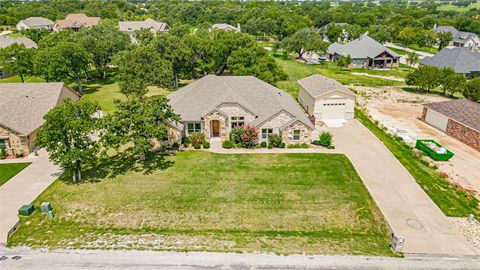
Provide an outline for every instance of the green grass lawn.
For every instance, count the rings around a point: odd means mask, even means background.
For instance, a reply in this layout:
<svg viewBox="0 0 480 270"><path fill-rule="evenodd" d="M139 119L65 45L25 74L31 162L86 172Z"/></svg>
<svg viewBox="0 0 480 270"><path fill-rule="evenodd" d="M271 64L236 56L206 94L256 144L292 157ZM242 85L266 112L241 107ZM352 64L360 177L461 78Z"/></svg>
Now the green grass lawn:
<svg viewBox="0 0 480 270"><path fill-rule="evenodd" d="M416 44L414 44L407 47L414 50L421 51L433 54L436 54L438 52L438 48L424 46L420 46Z"/></svg>
<svg viewBox="0 0 480 270"><path fill-rule="evenodd" d="M21 79L20 76L17 75L9 77L0 79L0 83L21 83ZM24 78L25 82L44 82L46 81L42 78L34 76L25 76Z"/></svg>
<svg viewBox="0 0 480 270"><path fill-rule="evenodd" d="M462 12L467 11L474 8L480 9L480 2L476 2L467 7L460 7L453 5L449 4L445 5L442 5L438 7L438 10L443 11L453 11Z"/></svg>
<svg viewBox="0 0 480 270"><path fill-rule="evenodd" d="M232 252L255 251L282 253L337 254L393 255L389 249L390 235L382 215L348 159L342 154L216 154L193 150L162 158L157 156L142 166L135 162L135 158L123 153L106 159L91 172L83 172L85 183L71 184L58 180L34 201L36 208L42 201L52 202L56 218L51 222L47 216L37 212L31 217L21 218L21 225L8 242L10 246L25 245L33 247L62 248L121 248L188 251L193 250Z"/></svg>
<svg viewBox="0 0 480 270"><path fill-rule="evenodd" d="M288 80L278 82L277 86L288 92L296 98L298 96L299 86L296 80L315 74L320 74L337 80L343 84L349 85L370 86L374 86L378 87L383 86L392 86L403 85L405 83L391 80L355 75L351 74L352 71L347 69L341 69L333 63L326 61L319 65L310 65L291 59L287 59L280 56L275 56L276 61L288 75ZM386 76L396 76L391 74L397 74L402 72L395 69L394 70L382 72L383 71L370 71L373 73L377 73Z"/></svg>
<svg viewBox="0 0 480 270"><path fill-rule="evenodd" d="M400 55L407 55L409 52L406 51L401 49L390 47L387 46L389 49L395 52Z"/></svg>
<svg viewBox="0 0 480 270"><path fill-rule="evenodd" d="M0 164L0 186L1 186L25 168L31 164L32 163L7 163L5 164Z"/></svg>
<svg viewBox="0 0 480 270"><path fill-rule="evenodd" d="M356 111L356 118L381 140L385 145L410 173L429 196L447 216L464 217L473 214L478 218L480 217L480 208L479 201L471 194L456 188L434 168L430 167L427 162L422 161L420 157L415 154L414 150L401 140L393 137L380 128L373 122L369 119L365 113L361 111Z"/></svg>

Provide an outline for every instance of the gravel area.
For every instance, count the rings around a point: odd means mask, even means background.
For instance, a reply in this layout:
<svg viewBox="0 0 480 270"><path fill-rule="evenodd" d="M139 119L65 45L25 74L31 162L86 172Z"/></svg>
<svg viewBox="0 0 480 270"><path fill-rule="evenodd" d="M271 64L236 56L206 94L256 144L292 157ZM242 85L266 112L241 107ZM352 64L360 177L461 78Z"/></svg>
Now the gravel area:
<svg viewBox="0 0 480 270"><path fill-rule="evenodd" d="M468 218L449 217L449 218L453 224L457 227L458 231L465 237L470 244L475 248L476 252L480 254L480 223L478 220L474 219L470 222L466 219Z"/></svg>

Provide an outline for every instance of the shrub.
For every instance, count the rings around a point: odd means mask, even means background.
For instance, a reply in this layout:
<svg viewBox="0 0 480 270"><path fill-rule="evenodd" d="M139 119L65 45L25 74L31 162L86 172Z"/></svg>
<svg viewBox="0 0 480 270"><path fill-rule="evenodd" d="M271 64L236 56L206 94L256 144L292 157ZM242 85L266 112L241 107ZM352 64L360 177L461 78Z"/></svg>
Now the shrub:
<svg viewBox="0 0 480 270"><path fill-rule="evenodd" d="M187 144L187 147L190 142L190 138L187 136L186 136L182 138L182 144L185 144L183 145Z"/></svg>
<svg viewBox="0 0 480 270"><path fill-rule="evenodd" d="M228 149L230 149L234 147L234 142L229 140L228 141L224 141L222 144L222 147Z"/></svg>
<svg viewBox="0 0 480 270"><path fill-rule="evenodd" d="M287 145L283 142L281 142L278 147L281 148L285 148L286 146Z"/></svg>
<svg viewBox="0 0 480 270"><path fill-rule="evenodd" d="M185 142L183 144L184 148L188 148L189 147L189 143Z"/></svg>
<svg viewBox="0 0 480 270"><path fill-rule="evenodd" d="M234 128L231 132L230 135L231 140L238 144L239 143L244 147L248 147L253 146L257 143L258 135L258 129L252 126L247 125L242 127L242 126Z"/></svg>
<svg viewBox="0 0 480 270"><path fill-rule="evenodd" d="M313 143L312 144L319 146L321 145L320 142L320 140L315 140L311 142Z"/></svg>
<svg viewBox="0 0 480 270"><path fill-rule="evenodd" d="M192 134L188 136L189 140L190 143L194 145L198 144L202 144L205 140L205 135L202 133L192 133Z"/></svg>
<svg viewBox="0 0 480 270"><path fill-rule="evenodd" d="M268 149L273 149L273 145L271 144L269 144L268 147Z"/></svg>
<svg viewBox="0 0 480 270"><path fill-rule="evenodd" d="M327 147L331 145L332 141L332 137L331 133L327 132L322 132L319 139L320 141L320 145Z"/></svg>
<svg viewBox="0 0 480 270"><path fill-rule="evenodd" d="M208 141L204 141L203 144L203 148L205 149L209 149L210 147L210 143Z"/></svg>
<svg viewBox="0 0 480 270"><path fill-rule="evenodd" d="M174 142L172 145L173 150L174 149L178 149L179 147L179 143L178 142Z"/></svg>
<svg viewBox="0 0 480 270"><path fill-rule="evenodd" d="M309 145L305 143L301 143L303 144L290 144L289 143L288 148L292 149L293 148L309 148Z"/></svg>
<svg viewBox="0 0 480 270"><path fill-rule="evenodd" d="M200 149L201 148L201 144L194 144L194 149Z"/></svg>
<svg viewBox="0 0 480 270"><path fill-rule="evenodd" d="M267 147L267 143L263 141L263 142L260 143L260 145L262 148L266 148Z"/></svg>
<svg viewBox="0 0 480 270"><path fill-rule="evenodd" d="M23 157L23 153L19 152L15 154L16 158L20 158Z"/></svg>
<svg viewBox="0 0 480 270"><path fill-rule="evenodd" d="M274 147L279 147L282 142L282 139L280 135L276 134L273 134L269 136L269 143Z"/></svg>

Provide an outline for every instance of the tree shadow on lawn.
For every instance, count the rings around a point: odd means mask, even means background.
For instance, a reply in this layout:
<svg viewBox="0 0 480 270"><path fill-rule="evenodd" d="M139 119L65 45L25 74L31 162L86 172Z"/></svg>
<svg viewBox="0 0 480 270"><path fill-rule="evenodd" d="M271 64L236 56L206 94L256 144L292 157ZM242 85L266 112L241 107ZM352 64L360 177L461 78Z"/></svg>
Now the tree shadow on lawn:
<svg viewBox="0 0 480 270"><path fill-rule="evenodd" d="M81 183L96 183L108 178L115 178L116 176L123 175L129 172L135 172L147 175L159 170L165 170L173 165L175 162L168 158L175 155L174 151L170 153L148 152L144 161L140 161L138 155L135 155L126 149L125 151L120 152L113 155L108 155L100 158L96 165L82 172L82 178ZM71 182L72 177L63 178L65 182Z"/></svg>

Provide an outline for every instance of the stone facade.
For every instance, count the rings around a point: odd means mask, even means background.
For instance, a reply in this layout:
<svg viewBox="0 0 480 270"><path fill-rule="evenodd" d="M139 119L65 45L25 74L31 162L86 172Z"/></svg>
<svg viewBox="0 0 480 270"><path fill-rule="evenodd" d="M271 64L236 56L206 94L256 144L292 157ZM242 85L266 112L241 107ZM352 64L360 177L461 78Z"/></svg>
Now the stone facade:
<svg viewBox="0 0 480 270"><path fill-rule="evenodd" d="M205 138L206 140L210 140L212 136L212 131L210 127L213 120L218 120L220 125L220 137L222 141L228 140L228 137L226 125L226 117L217 111L215 111L205 117L204 120L204 130Z"/></svg>
<svg viewBox="0 0 480 270"><path fill-rule="evenodd" d="M175 128L170 127L169 129L168 127L168 143L170 144L177 143L181 143L182 133L181 131Z"/></svg>
<svg viewBox="0 0 480 270"><path fill-rule="evenodd" d="M451 136L459 140L473 148L477 150L478 151L480 151L480 132L476 130L470 128L451 119L448 120L448 121L446 133Z"/></svg>
<svg viewBox="0 0 480 270"><path fill-rule="evenodd" d="M293 116L288 113L284 111L282 111L276 115L259 126L260 131L264 128L272 128L274 134L280 134L280 132L279 128L289 121L293 119Z"/></svg>
<svg viewBox="0 0 480 270"><path fill-rule="evenodd" d="M281 130L282 140L282 141L288 145L289 144L296 144L307 143L307 144L311 142L311 134L312 130L306 126L306 125L299 121L297 121ZM293 138L294 134L294 130L300 130L300 139L298 140L294 140Z"/></svg>
<svg viewBox="0 0 480 270"><path fill-rule="evenodd" d="M33 147L33 142L36 136L36 131L28 136L20 136L13 131L2 126L0 126L0 139L5 139L6 145L6 149L7 155L28 154L32 151ZM30 137L32 138L30 141Z"/></svg>

